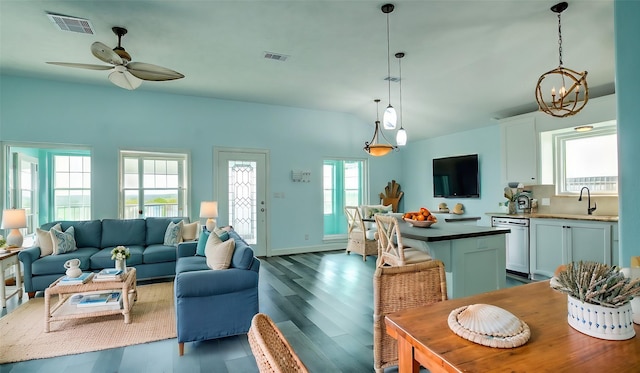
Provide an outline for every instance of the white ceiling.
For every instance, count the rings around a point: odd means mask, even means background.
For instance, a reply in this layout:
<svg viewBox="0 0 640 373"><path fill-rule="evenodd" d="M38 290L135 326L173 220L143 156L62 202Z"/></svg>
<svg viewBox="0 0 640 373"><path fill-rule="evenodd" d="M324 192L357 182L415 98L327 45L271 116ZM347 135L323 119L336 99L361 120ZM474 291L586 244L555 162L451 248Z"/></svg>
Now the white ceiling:
<svg viewBox="0 0 640 373"><path fill-rule="evenodd" d="M111 30L111 26L123 26L129 30L122 43L134 61L156 64L184 73L185 79L166 82L146 82L138 89L351 113L372 125L375 118L374 98L382 98L380 111L388 104L386 18L380 9L384 1L355 0L351 1L283 1L265 0L243 1L158 1L40 1L0 0L0 73L109 86L108 72L47 65L46 61L102 64L90 53L90 44L97 40L114 47L118 40ZM403 123L409 134L409 141L452 133L489 125L496 119L536 110L534 91L538 76L558 66L557 16L548 9L557 1L527 0L483 0L412 1L398 0L390 17L391 75L398 77L398 63L393 54L399 51L407 53L402 62ZM614 92L614 53L613 0L573 0L562 16L563 54L564 65L578 71L587 70L592 98ZM46 17L46 11L88 19L96 31L94 36L58 30ZM287 62L263 59L264 51L289 55ZM398 109L398 83L391 83L391 103ZM136 92L122 91L134 98Z"/></svg>

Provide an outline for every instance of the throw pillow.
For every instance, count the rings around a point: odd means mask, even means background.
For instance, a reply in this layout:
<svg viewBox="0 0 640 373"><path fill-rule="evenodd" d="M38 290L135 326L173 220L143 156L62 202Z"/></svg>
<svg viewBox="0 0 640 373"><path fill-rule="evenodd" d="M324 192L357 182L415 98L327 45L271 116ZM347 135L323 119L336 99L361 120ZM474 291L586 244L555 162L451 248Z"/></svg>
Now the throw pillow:
<svg viewBox="0 0 640 373"><path fill-rule="evenodd" d="M170 222L166 230L164 238L164 245L171 246L177 246L181 242L182 236L183 221L177 222L179 223Z"/></svg>
<svg viewBox="0 0 640 373"><path fill-rule="evenodd" d="M71 252L77 250L75 238L74 233L74 227L70 226L66 231L63 232L53 229L49 231L53 245L53 255L56 255Z"/></svg>
<svg viewBox="0 0 640 373"><path fill-rule="evenodd" d="M198 222L194 222L194 223L187 224L183 224L182 233L182 241L191 241L196 239L198 230Z"/></svg>
<svg viewBox="0 0 640 373"><path fill-rule="evenodd" d="M196 256L205 256L205 250L208 239L210 235L210 232L205 229L201 232L199 239L198 240L198 241L196 249Z"/></svg>
<svg viewBox="0 0 640 373"><path fill-rule="evenodd" d="M36 228L36 240L34 246L40 247L41 254L40 257L47 256L53 254L53 243L49 231L40 229L41 228ZM57 222L50 230L56 230L61 231L61 224Z"/></svg>
<svg viewBox="0 0 640 373"><path fill-rule="evenodd" d="M229 232L225 230L217 227L214 229L214 233L219 237L222 242L227 241L229 238Z"/></svg>
<svg viewBox="0 0 640 373"><path fill-rule="evenodd" d="M229 269L235 246L235 240L229 240L222 242L216 242L219 241L211 237L218 237L213 233L208 240L205 251L207 266L213 270Z"/></svg>

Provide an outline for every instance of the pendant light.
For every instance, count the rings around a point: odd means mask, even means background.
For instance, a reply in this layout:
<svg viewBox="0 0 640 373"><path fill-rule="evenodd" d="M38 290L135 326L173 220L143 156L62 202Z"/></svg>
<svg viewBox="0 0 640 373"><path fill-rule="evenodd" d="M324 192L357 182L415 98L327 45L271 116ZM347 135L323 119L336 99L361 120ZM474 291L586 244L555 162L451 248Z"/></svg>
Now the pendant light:
<svg viewBox="0 0 640 373"><path fill-rule="evenodd" d="M403 127L402 104L402 79L401 60L406 54L402 52L399 52L394 55L398 59L399 69L399 116L400 128L396 134L396 146L405 146L407 141L407 135L406 131Z"/></svg>
<svg viewBox="0 0 640 373"><path fill-rule="evenodd" d="M390 66L390 48L389 15L394 9L394 4L386 4L381 7L382 12L387 15L387 41L388 73L387 77L388 83L389 103L383 114L383 121L384 129L391 130L396 128L397 116L396 111L391 104L391 91L390 87L391 83Z"/></svg>
<svg viewBox="0 0 640 373"><path fill-rule="evenodd" d="M387 154L396 148L395 146L388 144L388 141L380 129L380 122L378 116L378 112L380 99L375 99L374 102L376 102L376 114L375 129L373 137L370 142L365 142L365 146L363 149L368 153L373 156L383 156ZM379 144L379 134L387 141L387 144Z"/></svg>
<svg viewBox="0 0 640 373"><path fill-rule="evenodd" d="M588 72L579 73L573 70L563 67L562 50L561 17L561 13L568 8L568 2L561 2L551 7L550 10L557 14L558 20L559 67L546 73L539 78L536 88L536 97L540 110L554 117L565 117L573 115L582 110L588 101L588 87L586 77ZM544 92L550 92L550 99L544 100ZM559 89L556 93L556 84Z"/></svg>

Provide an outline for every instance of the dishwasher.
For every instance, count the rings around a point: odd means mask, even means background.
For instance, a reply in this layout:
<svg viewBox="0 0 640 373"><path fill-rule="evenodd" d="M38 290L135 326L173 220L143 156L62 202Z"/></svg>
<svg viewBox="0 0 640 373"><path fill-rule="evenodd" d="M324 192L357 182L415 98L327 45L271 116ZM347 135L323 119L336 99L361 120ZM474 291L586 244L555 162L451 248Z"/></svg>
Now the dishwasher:
<svg viewBox="0 0 640 373"><path fill-rule="evenodd" d="M529 265L530 261L529 244L529 219L525 218L514 218L492 217L491 224L494 227L511 229L510 233L506 234L506 269L508 273L530 279L530 269Z"/></svg>

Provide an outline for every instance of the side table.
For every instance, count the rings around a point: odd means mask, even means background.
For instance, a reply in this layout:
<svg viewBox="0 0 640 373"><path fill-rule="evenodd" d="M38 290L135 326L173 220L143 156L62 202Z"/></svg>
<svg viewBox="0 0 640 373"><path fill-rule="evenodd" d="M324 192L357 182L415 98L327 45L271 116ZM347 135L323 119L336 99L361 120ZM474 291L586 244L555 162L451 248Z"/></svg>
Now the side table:
<svg viewBox="0 0 640 373"><path fill-rule="evenodd" d="M22 277L20 263L18 259L18 251L11 251L0 254L0 272L2 280L0 286L0 301L2 308L6 308L6 300L13 296L13 295L18 294L19 299L22 299L23 292L22 287ZM4 278L5 270L12 266L14 267L14 272L16 279L16 285L17 289L10 294L6 294L6 290Z"/></svg>

